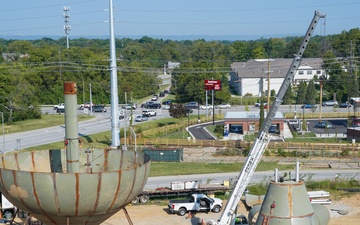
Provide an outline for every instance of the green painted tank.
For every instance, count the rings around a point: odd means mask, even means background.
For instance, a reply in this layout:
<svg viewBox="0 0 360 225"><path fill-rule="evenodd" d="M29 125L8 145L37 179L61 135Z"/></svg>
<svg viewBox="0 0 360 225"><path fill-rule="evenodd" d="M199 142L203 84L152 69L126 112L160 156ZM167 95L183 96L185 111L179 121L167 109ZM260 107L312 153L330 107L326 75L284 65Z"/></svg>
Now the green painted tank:
<svg viewBox="0 0 360 225"><path fill-rule="evenodd" d="M65 138L64 142L66 149L38 151L16 151L0 156L0 191L7 199L17 207L30 213L36 218L47 225L96 225L100 224L131 202L143 190L150 171L150 157L142 153L138 152L115 149L99 149L95 148L87 149L79 148L77 120L76 82L64 82L65 115Z"/></svg>
<svg viewBox="0 0 360 225"><path fill-rule="evenodd" d="M275 179L270 182L267 192L262 202L261 207L258 205L249 211L249 218L250 224L253 224L253 219L257 217L255 224L258 225L313 225L327 225L330 219L330 214L325 206L318 204L311 204L309 196L303 181L299 179L299 164L297 161L296 168L296 175L295 179L284 180L285 175L279 179L277 169L275 172Z"/></svg>

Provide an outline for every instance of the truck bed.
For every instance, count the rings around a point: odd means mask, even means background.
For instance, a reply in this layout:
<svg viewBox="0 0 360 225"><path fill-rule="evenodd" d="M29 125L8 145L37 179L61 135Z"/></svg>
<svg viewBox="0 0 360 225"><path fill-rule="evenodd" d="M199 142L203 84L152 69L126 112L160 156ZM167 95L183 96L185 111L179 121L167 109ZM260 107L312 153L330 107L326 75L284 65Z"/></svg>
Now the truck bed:
<svg viewBox="0 0 360 225"><path fill-rule="evenodd" d="M169 203L170 204L187 203L191 203L192 202L191 199L183 199L179 200L170 200Z"/></svg>

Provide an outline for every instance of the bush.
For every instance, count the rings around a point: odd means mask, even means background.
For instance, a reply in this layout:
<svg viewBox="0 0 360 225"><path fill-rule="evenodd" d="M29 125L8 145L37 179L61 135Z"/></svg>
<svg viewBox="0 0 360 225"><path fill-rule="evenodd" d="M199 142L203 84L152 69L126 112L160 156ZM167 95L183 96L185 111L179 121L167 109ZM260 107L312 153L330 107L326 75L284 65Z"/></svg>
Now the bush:
<svg viewBox="0 0 360 225"><path fill-rule="evenodd" d="M345 157L350 155L350 150L349 149L345 149L341 151L340 155L343 157Z"/></svg>

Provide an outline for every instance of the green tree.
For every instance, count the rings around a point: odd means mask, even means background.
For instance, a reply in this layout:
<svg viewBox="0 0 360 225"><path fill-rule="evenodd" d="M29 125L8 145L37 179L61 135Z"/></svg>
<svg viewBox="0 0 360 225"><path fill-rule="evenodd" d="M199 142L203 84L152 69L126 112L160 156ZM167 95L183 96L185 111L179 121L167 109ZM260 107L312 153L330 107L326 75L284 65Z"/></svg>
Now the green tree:
<svg viewBox="0 0 360 225"><path fill-rule="evenodd" d="M188 112L189 112L188 110L183 104L173 103L172 105L171 103L169 110L169 114L171 117L179 119L182 118L186 117Z"/></svg>
<svg viewBox="0 0 360 225"><path fill-rule="evenodd" d="M315 85L313 80L310 80L308 84L306 93L305 102L311 104L315 104L316 102L315 100L317 96L317 91L316 93Z"/></svg>
<svg viewBox="0 0 360 225"><path fill-rule="evenodd" d="M284 98L283 100L284 104L288 105L292 104L293 96L292 87L290 84L288 88L286 91L285 96L284 94Z"/></svg>
<svg viewBox="0 0 360 225"><path fill-rule="evenodd" d="M301 81L299 85L296 99L296 104L302 104L306 103L305 100L306 95L307 85L305 81Z"/></svg>

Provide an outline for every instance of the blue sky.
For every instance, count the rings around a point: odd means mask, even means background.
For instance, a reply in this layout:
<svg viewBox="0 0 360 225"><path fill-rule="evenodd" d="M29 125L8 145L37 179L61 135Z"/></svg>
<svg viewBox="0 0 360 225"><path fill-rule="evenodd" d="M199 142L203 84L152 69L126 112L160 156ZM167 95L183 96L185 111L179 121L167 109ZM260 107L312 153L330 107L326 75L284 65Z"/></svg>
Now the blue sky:
<svg viewBox="0 0 360 225"><path fill-rule="evenodd" d="M315 11L318 10L326 14L326 25L319 24L314 34L337 34L345 30L360 27L360 0L319 0L315 1L305 0L301 1L285 0L254 0L250 1L234 0L123 0L113 0L115 20L115 34L120 36L139 35L157 36L174 35L269 35L277 34L292 35L303 35L308 27ZM24 35L63 36L64 19L62 15L64 6L70 6L70 21L71 29L69 37L74 36L109 35L108 13L109 0L64 0L60 1L50 0L11 0L3 1L0 10L0 35Z"/></svg>

